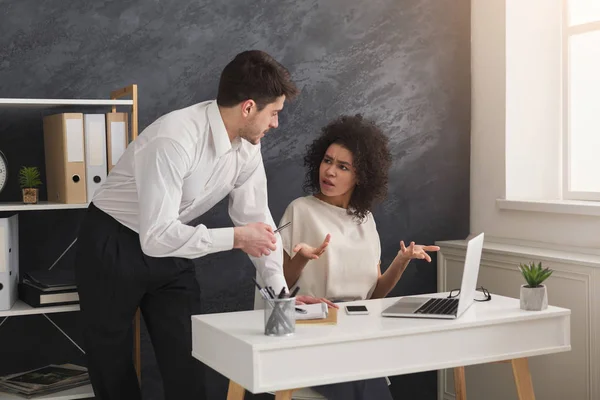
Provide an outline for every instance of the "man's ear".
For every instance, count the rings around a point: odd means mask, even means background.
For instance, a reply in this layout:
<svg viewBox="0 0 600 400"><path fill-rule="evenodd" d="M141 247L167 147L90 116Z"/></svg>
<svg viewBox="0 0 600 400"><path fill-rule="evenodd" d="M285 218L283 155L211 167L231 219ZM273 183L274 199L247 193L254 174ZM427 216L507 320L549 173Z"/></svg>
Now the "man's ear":
<svg viewBox="0 0 600 400"><path fill-rule="evenodd" d="M255 102L253 100L249 99L241 103L241 105L242 115L245 117L249 116L251 112L255 111L257 106Z"/></svg>

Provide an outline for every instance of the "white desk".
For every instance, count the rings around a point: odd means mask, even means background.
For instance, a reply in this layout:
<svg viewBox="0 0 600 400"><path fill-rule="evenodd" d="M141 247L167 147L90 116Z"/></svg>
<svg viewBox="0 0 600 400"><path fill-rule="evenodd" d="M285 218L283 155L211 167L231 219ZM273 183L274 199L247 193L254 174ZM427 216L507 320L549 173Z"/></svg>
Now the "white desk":
<svg viewBox="0 0 600 400"><path fill-rule="evenodd" d="M263 310L192 316L193 356L231 380L228 399L243 399L244 388L254 393L277 391L277 399L291 399L292 389L324 384L411 373L507 360L513 360L513 371L520 399L535 399L528 368L527 357L570 350L570 310L551 306L540 312L527 312L519 309L519 300L493 294L490 302L476 302L457 320L386 318L380 316L382 310L398 298L392 298L355 302L367 305L370 315L348 316L340 309L337 325L297 325L295 335L288 337L268 337L263 334Z"/></svg>

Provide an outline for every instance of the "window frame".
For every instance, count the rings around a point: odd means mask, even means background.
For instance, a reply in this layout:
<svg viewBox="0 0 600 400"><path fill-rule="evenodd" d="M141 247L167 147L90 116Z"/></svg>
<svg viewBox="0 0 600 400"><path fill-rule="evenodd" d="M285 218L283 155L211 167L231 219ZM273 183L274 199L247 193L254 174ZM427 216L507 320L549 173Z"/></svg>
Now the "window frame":
<svg viewBox="0 0 600 400"><path fill-rule="evenodd" d="M600 191L596 192L584 191L575 191L570 188L571 167L570 148L571 141L570 120L570 84L569 80L570 66L570 53L569 40L572 36L591 32L600 31L600 19L595 21L572 26L569 26L569 2L572 0L563 0L562 37L562 102L562 133L563 142L562 151L562 193L563 199L570 200L600 201Z"/></svg>

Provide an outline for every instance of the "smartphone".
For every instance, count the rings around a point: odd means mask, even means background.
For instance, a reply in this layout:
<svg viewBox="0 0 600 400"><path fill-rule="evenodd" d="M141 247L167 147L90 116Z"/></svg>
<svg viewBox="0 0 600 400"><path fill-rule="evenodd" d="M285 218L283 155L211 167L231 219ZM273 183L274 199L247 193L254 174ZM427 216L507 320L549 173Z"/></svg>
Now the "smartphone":
<svg viewBox="0 0 600 400"><path fill-rule="evenodd" d="M367 307L363 305L347 305L349 306L345 306L346 313L349 315L366 315L369 313Z"/></svg>

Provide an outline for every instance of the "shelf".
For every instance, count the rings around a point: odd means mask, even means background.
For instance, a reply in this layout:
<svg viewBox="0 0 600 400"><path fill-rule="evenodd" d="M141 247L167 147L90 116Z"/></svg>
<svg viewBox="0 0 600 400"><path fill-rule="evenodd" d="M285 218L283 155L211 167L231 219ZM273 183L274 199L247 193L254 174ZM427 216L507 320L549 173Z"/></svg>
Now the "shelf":
<svg viewBox="0 0 600 400"><path fill-rule="evenodd" d="M139 124L138 97L138 84L132 84L109 92L100 99L30 98L0 98L0 113L8 113L20 116L19 109L24 109L23 115L31 119L30 114L40 114L34 116L40 120L36 123L41 126L41 115L49 113L64 112L72 112L85 113L87 107L87 112L106 112L116 111L118 107L124 107L127 111L127 127L126 136L129 143L138 137ZM10 310L4 311L0 310L0 326L10 317L33 315L44 315L53 326L59 330L77 347L83 352L81 348L57 326L47 314L80 311L80 304L38 307L32 307L18 300ZM42 201L32 205L23 203L19 201L0 201L0 212L14 212L76 209L85 210L91 203L75 204L65 204L48 201ZM65 400L89 398L93 398L93 389L88 385L37 398L41 400ZM141 370L140 333L140 314L139 309L134 318L134 332L135 338L133 346L134 364L139 379ZM0 400L16 400L24 398L15 395L0 393ZM59 256L59 260L73 245L77 239ZM21 200L16 197L12 200Z"/></svg>
<svg viewBox="0 0 600 400"><path fill-rule="evenodd" d="M25 204L21 202L0 202L0 212L5 211L31 211L40 210L63 209L80 209L88 207L89 203L68 204L60 203L56 203L45 201L40 201L36 204Z"/></svg>
<svg viewBox="0 0 600 400"><path fill-rule="evenodd" d="M29 315L44 314L66 312L79 311L80 307L79 304L52 306L36 307L32 307L18 299L11 309L6 311L0 311L0 317ZM0 400L4 399L0 397Z"/></svg>
<svg viewBox="0 0 600 400"><path fill-rule="evenodd" d="M93 398L94 396L93 390L91 385L87 385L78 387L55 393L46 395L45 396L35 397L36 400L68 400L89 398ZM0 392L0 400L21 400L25 399L25 397Z"/></svg>
<svg viewBox="0 0 600 400"><path fill-rule="evenodd" d="M15 98L0 98L0 107L48 107L71 106L131 106L134 104L133 100L122 100L100 99L37 99Z"/></svg>

